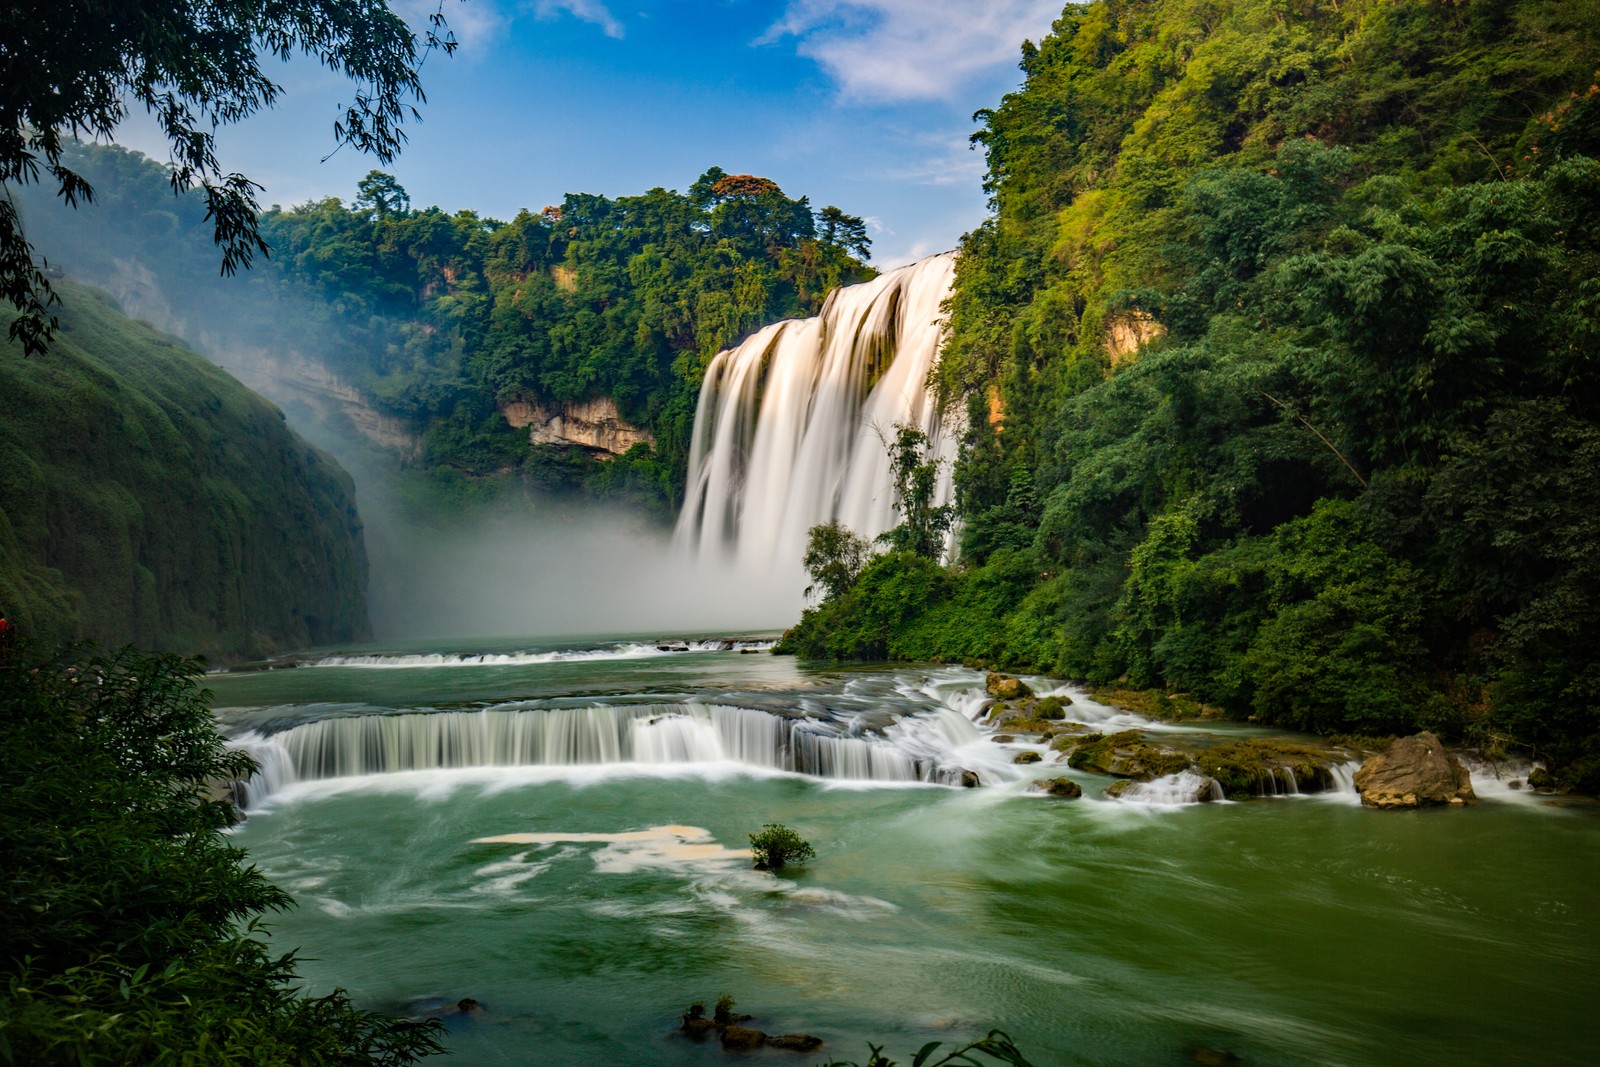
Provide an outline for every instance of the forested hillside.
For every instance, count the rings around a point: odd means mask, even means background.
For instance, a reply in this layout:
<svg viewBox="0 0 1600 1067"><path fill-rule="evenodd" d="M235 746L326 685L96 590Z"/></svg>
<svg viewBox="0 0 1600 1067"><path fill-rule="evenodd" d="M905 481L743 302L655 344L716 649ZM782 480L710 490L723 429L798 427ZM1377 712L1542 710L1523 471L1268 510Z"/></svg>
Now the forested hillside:
<svg viewBox="0 0 1600 1067"><path fill-rule="evenodd" d="M961 561L950 568L903 551L877 558L853 585L808 614L787 645L809 655L973 659L1183 692L1235 715L1314 731L1383 734L1423 728L1544 757L1573 785L1600 785L1600 226L1600 4L1589 0L1105 0L1066 8L1049 39L1023 47L1024 87L979 116L994 216L964 240L940 385L947 399L967 406L974 424L958 471Z"/></svg>
<svg viewBox="0 0 1600 1067"><path fill-rule="evenodd" d="M175 339L125 317L105 295L62 280L59 335L47 354L25 358L13 342L0 347L0 610L41 646L84 638L109 646L127 643L217 657L259 656L283 648L364 639L369 631L365 598L367 566L350 480L334 462L289 431L279 411Z"/></svg>
<svg viewBox="0 0 1600 1067"><path fill-rule="evenodd" d="M416 209L393 177L373 171L346 203L333 198L264 213L260 230L273 252L245 275L219 280L198 196L173 197L166 168L121 148L89 145L69 149L72 162L99 190L96 206L67 212L37 191L23 190L29 233L46 256L70 273L157 308L173 328L227 364L230 350L290 352L315 359L364 393L382 413L403 420L423 441L411 467L446 489L516 477L533 487L623 493L667 512L679 499L702 368L716 352L770 320L815 313L829 288L873 274L857 258L871 246L862 221L832 206L816 211L766 179L709 169L684 194L659 188L635 197L568 194L561 203L502 222L468 210ZM620 416L655 439L605 464L578 448L529 444L527 431L510 427L501 411L516 401L552 407L597 399L614 403Z"/></svg>

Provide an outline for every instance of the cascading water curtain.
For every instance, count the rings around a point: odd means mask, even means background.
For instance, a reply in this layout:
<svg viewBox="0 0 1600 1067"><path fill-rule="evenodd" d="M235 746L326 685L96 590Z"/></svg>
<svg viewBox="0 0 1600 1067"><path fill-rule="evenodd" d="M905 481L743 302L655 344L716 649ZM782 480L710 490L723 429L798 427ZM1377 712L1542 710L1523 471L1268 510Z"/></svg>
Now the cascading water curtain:
<svg viewBox="0 0 1600 1067"><path fill-rule="evenodd" d="M927 382L946 332L941 304L951 292L956 254L944 253L887 273L869 282L833 291L818 317L775 323L714 358L707 371L697 407L685 503L675 535L679 547L702 562L753 570L801 559L810 527L834 519L870 539L894 526L893 478L886 446L900 424L923 430L940 465L937 504L949 503L959 428L940 415Z"/></svg>

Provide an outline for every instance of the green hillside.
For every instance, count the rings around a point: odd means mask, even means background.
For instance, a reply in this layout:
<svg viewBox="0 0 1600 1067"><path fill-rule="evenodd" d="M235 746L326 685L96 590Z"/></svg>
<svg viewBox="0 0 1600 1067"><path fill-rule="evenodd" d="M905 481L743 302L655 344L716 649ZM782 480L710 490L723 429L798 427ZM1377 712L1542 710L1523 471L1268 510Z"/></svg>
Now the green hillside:
<svg viewBox="0 0 1600 1067"><path fill-rule="evenodd" d="M1319 732L1393 733L1423 728L1548 759L1571 782L1600 788L1600 385L1600 7L1591 0L1102 0L1066 8L1047 40L1023 47L1024 87L980 115L994 215L962 244L950 342L938 373L946 397L967 404L974 424L956 474L963 533L956 567L897 552L870 564L857 585L809 613L788 646L809 655L970 658L1185 694L1239 716Z"/></svg>
<svg viewBox="0 0 1600 1067"><path fill-rule="evenodd" d="M278 410L173 338L126 318L104 294L61 281L61 337L46 355L25 359L15 345L0 349L0 609L40 644L80 639L226 657L256 656L281 648L359 639L369 633L365 606L366 560L350 480L332 460L291 433Z"/></svg>

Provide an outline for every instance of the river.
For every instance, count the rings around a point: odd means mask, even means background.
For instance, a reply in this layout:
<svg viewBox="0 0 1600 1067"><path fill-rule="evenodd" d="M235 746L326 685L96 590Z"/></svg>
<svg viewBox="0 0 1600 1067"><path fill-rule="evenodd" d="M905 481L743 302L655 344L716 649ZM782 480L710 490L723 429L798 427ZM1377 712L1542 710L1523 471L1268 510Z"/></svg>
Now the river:
<svg viewBox="0 0 1600 1067"><path fill-rule="evenodd" d="M870 1040L905 1064L925 1041L961 1042L1005 1029L1037 1064L1467 1065L1600 1062L1594 966L1600 938L1600 807L1511 790L1482 771L1476 808L1402 813L1365 811L1351 793L1184 805L1104 799L1110 779L1074 772L1085 798L1055 801L1027 791L1028 778L1064 773L1064 765L1020 766L971 719L982 712L982 675L955 667L830 668L718 643L662 652L653 637L395 647L303 655L276 668L209 675L221 726L269 764L235 839L299 907L268 919L274 947L303 953L300 971L313 993L344 986L361 1006L424 1015L473 997L481 1007L448 1018L455 1065L717 1064L725 1053L674 1032L687 1004L729 993L765 1032L806 1031L827 1041L811 1055L764 1049L749 1061L812 1065L831 1056L865 1061ZM784 822L817 848L814 862L776 874L755 871L741 851L765 822ZM1075 699L1068 717L1111 727L1139 721L1040 678ZM977 770L982 788L959 788L960 769Z"/></svg>

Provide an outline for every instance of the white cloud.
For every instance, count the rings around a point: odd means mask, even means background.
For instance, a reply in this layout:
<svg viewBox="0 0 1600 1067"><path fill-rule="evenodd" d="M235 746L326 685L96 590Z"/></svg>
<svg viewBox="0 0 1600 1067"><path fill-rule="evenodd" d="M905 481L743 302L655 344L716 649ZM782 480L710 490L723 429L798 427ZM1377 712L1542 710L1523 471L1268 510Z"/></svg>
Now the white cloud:
<svg viewBox="0 0 1600 1067"><path fill-rule="evenodd" d="M816 61L838 85L843 97L864 103L954 98L966 82L1017 62L1022 40L1044 37L1062 8L1062 0L991 0L979 4L969 0L791 0L783 16L760 40L768 44L789 35L798 39L798 52Z"/></svg>
<svg viewBox="0 0 1600 1067"><path fill-rule="evenodd" d="M419 37L430 29L429 16L437 12L444 15L449 29L461 46L458 57L471 57L486 50L486 45L496 39L506 21L494 0L470 0L463 2L432 0L401 0L393 5L394 10L405 18Z"/></svg>
<svg viewBox="0 0 1600 1067"><path fill-rule="evenodd" d="M534 7L537 17L544 19L553 19L564 13L599 26L606 36L618 39L624 37L624 28L621 22L615 18L600 0L536 0Z"/></svg>
<svg viewBox="0 0 1600 1067"><path fill-rule="evenodd" d="M887 180L933 186L977 187L981 182L986 169L986 157L982 152L974 149L966 133L919 134L911 138L911 145L904 153L906 163L881 174Z"/></svg>

